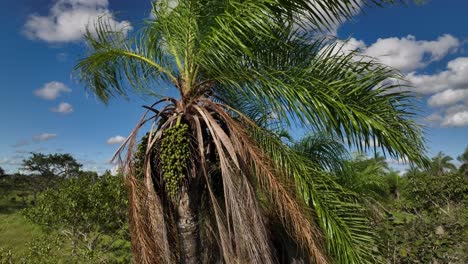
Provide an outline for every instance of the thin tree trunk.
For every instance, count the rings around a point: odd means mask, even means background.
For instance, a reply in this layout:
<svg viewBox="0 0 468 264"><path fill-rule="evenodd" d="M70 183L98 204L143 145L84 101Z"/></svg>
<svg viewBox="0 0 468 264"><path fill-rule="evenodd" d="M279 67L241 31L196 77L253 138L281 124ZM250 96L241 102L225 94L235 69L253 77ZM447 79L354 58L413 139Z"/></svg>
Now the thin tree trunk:
<svg viewBox="0 0 468 264"><path fill-rule="evenodd" d="M198 217L197 213L198 203L197 194L193 192L189 192L187 188L183 187L180 194L180 199L177 206L178 218L177 225L180 243L180 262L183 264L197 264L201 263L200 258L200 239Z"/></svg>

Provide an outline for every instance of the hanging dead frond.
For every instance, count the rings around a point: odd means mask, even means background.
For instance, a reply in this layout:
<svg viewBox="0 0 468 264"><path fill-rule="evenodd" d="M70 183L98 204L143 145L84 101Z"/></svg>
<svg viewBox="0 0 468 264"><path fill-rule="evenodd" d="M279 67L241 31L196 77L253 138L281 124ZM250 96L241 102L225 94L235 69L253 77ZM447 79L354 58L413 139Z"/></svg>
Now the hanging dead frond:
<svg viewBox="0 0 468 264"><path fill-rule="evenodd" d="M290 190L280 181L282 172L275 169L275 168L268 158L251 140L239 123L233 119L219 106L214 103L210 102L209 105L223 120L226 124L230 133L229 138L230 144L232 144L232 148L238 151L237 155L242 158L248 168L252 169L259 185L270 198L285 227L289 230L300 246L307 251L310 259L317 263L328 263L327 255L321 244L323 240L319 230L313 222L311 216L306 214L308 210L299 204L298 200Z"/></svg>

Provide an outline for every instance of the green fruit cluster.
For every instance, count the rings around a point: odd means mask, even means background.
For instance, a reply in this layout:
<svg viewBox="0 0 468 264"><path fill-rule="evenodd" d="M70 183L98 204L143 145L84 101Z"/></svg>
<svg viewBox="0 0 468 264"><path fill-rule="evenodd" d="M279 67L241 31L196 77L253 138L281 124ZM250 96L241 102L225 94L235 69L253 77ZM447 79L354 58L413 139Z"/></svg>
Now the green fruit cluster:
<svg viewBox="0 0 468 264"><path fill-rule="evenodd" d="M165 182L166 190L170 197L174 198L177 197L182 181L185 177L187 169L188 160L190 156L190 143L187 135L188 129L188 124L178 124L164 131L160 147L161 151L160 154L163 176Z"/></svg>

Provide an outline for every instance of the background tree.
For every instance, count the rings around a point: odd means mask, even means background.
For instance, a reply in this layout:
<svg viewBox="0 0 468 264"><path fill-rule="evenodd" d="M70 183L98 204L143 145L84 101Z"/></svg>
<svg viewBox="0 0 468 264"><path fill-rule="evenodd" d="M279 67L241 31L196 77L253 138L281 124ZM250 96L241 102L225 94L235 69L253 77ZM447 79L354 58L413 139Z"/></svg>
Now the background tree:
<svg viewBox="0 0 468 264"><path fill-rule="evenodd" d="M401 193L400 200L386 201L386 207L391 213L387 219L379 221L376 229L381 230L380 236L381 240L380 247L387 260L396 263L465 263L468 259L468 255L465 249L468 244L466 233L468 226L468 213L467 206L468 180L460 174L455 172L436 175L423 171L401 178L407 182Z"/></svg>
<svg viewBox="0 0 468 264"><path fill-rule="evenodd" d="M388 194L388 186L384 177L387 173L389 169L388 165L385 160L385 158L377 154L375 157L371 158L362 153L357 153L353 158L344 162L344 172L338 175L337 182L365 198L380 199L384 197Z"/></svg>
<svg viewBox="0 0 468 264"><path fill-rule="evenodd" d="M430 172L434 175L440 176L441 175L447 172L452 172L456 170L456 166L452 163L450 162L454 159L453 158L449 156L444 154L443 152L439 152L436 156L432 158L430 166Z"/></svg>
<svg viewBox="0 0 468 264"><path fill-rule="evenodd" d="M56 185L59 180L64 178L75 177L79 174L81 166L70 154L58 154L60 153L46 155L41 153L31 153L31 157L27 159L23 160L22 169L23 170L32 174L28 179L33 196L33 201L36 202L37 194Z"/></svg>
<svg viewBox="0 0 468 264"><path fill-rule="evenodd" d="M462 174L466 177L468 177L468 146L461 155L457 157L457 160L462 163L461 164L459 169Z"/></svg>
<svg viewBox="0 0 468 264"><path fill-rule="evenodd" d="M46 155L41 153L34 153L34 151L29 159L23 160L22 169L35 174L38 174L45 177L73 177L77 175L82 165L77 162L70 154L58 154L60 153L50 154Z"/></svg>
<svg viewBox="0 0 468 264"><path fill-rule="evenodd" d="M326 249L322 248L320 230L332 238L327 229L331 214L322 213L333 192L325 199L318 195L316 182L321 181L324 188L326 180L307 158L294 152L271 132L247 117L249 112L274 113L280 124L304 126L311 130L334 133L342 140L366 149L371 141L378 141L391 156L408 158L417 163L425 162L419 126L412 121L415 112L410 103L411 95L397 90L387 79L400 77L392 70L373 61L356 59L355 54L335 54L338 44L317 34L348 18L367 3L359 1L321 1L317 4L304 0L264 0L246 1L180 0L174 5L174 1L155 1L153 11L153 18L141 31L130 37L114 31L104 22L98 23L96 34L87 33L89 52L76 67L82 81L105 103L113 96L126 96L130 90L142 95L158 95L159 83L164 82L178 93L177 97L165 97L146 107L151 116L145 114L121 149L127 150L124 169L129 189L130 225L135 261L139 263L200 263L202 254L207 257L203 262L241 262L272 263L281 256L275 256L264 212L279 225L297 246L299 254L308 262L325 263L331 257L342 263L372 262L372 250L366 250L367 240L356 237L360 248L334 247L333 239L328 239ZM145 147L137 163L134 155L138 130L148 121L151 125ZM315 216L318 212L324 217L317 227ZM204 247L200 248L200 239L204 240ZM378 4L388 1L371 1ZM341 209L337 204L333 211Z"/></svg>
<svg viewBox="0 0 468 264"><path fill-rule="evenodd" d="M3 168L1 166L0 168L0 177L5 175L5 172Z"/></svg>

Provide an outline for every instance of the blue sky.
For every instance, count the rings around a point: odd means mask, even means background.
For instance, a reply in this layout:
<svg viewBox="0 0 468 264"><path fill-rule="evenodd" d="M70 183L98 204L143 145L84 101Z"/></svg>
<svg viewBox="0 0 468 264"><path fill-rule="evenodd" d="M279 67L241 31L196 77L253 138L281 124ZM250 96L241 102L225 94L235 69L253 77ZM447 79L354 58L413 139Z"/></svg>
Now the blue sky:
<svg viewBox="0 0 468 264"><path fill-rule="evenodd" d="M138 120L143 111L140 106L148 102L140 98L133 98L129 101L114 100L107 106L100 102L74 79L72 70L77 60L85 54L85 47L81 37L85 23L102 14L107 14L115 27L134 30L141 26L142 20L149 17L150 0L129 1L119 0L17 0L13 1L0 1L0 25L3 38L0 44L1 55L0 72L0 119L2 123L0 131L0 166L11 172L16 171L21 161L32 151L47 153L71 153L88 169L101 171L112 168L108 161L118 146L121 139L127 135ZM418 96L415 102L422 110L420 121L426 125L426 137L430 156L442 151L454 157L460 154L468 144L468 31L466 27L468 23L468 0L430 0L424 5L366 9L365 14L357 14L354 19L336 28L338 38L349 40L346 46L350 49L360 49L364 54L377 57L383 62L399 69L411 81Z"/></svg>

